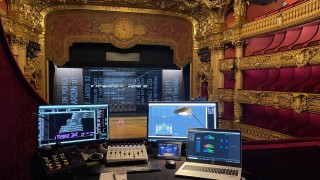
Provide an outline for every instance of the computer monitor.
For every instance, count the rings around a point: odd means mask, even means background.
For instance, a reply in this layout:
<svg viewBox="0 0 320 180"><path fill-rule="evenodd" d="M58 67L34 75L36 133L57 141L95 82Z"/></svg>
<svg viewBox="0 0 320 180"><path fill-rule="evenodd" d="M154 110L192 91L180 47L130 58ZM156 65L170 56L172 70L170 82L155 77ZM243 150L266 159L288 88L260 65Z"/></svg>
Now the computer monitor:
<svg viewBox="0 0 320 180"><path fill-rule="evenodd" d="M188 128L203 128L218 129L218 102L208 102L190 101L188 102L148 102L148 121L147 136L149 142L156 142L160 140L179 141L186 142L188 134Z"/></svg>
<svg viewBox="0 0 320 180"><path fill-rule="evenodd" d="M108 104L101 104L97 105L49 105L39 106L38 111L38 147L40 148L44 146L56 144L56 136L59 142L63 144L70 144L86 143L84 142L90 143L98 141L105 141L109 139L108 118Z"/></svg>

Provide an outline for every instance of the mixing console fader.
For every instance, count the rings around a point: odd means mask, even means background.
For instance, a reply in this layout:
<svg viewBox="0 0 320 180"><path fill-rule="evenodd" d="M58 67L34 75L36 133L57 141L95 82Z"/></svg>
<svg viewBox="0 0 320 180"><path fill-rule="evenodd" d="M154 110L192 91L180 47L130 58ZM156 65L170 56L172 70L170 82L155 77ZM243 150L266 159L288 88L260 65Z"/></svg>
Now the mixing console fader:
<svg viewBox="0 0 320 180"><path fill-rule="evenodd" d="M140 144L132 143L134 144L130 144L112 145L108 146L107 150L107 154L106 157L107 163L116 162L122 162L139 161L143 161L148 162L148 157L145 145L144 144Z"/></svg>

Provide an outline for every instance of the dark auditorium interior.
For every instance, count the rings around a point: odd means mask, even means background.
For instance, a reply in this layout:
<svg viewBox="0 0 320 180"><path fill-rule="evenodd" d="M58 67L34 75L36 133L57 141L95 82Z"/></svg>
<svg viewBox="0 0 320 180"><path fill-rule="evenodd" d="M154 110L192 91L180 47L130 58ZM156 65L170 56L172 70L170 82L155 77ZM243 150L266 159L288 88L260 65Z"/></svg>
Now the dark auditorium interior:
<svg viewBox="0 0 320 180"><path fill-rule="evenodd" d="M9 180L57 179L100 180L111 178L116 179L117 171L104 170L115 163L128 164L139 160L108 159L113 147L136 143L146 148L146 156L143 160L149 170L132 173L128 168L124 179L191 179L175 175L176 171L188 161L188 128L205 128L215 131L241 131L240 156L241 168L240 179L251 180L320 180L320 0L40 0L0 0L0 108L1 150L0 179ZM167 166L168 161L153 155L161 142L169 143L178 140L172 144L181 144L182 149L172 168ZM180 124L178 109L172 110L174 102L190 104L189 119L194 117L192 125L185 121ZM184 139L173 139L168 135L175 126L186 127ZM216 108L212 116L198 112L192 105L212 105ZM152 118L168 118L155 127L160 139L156 142L149 139L153 132L150 126L158 122ZM83 108L63 122L59 121L78 108ZM166 106L171 111L160 110L151 106L153 101L155 106ZM50 164L58 156L62 165ZM176 120L168 123L171 116ZM48 144L38 144L45 142L46 136ZM61 156L67 153L66 160ZM75 116L81 116L78 122ZM71 128L76 123L81 125Z"/></svg>

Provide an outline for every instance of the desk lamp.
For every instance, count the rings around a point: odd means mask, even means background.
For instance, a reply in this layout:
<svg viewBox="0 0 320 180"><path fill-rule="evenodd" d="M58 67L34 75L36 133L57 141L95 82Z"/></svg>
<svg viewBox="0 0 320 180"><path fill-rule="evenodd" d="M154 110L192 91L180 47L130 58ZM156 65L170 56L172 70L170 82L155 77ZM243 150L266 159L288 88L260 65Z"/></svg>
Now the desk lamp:
<svg viewBox="0 0 320 180"><path fill-rule="evenodd" d="M174 110L174 113L177 114L184 116L187 116L192 115L199 123L204 129L205 127L195 115L192 111L192 110L191 108L187 106L188 107L181 107Z"/></svg>

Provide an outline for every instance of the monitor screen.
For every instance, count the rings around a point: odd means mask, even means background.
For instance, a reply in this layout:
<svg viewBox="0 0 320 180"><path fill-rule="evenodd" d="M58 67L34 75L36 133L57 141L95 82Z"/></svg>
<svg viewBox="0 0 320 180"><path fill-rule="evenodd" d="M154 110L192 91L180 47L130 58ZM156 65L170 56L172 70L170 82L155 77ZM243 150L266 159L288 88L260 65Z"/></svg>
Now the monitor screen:
<svg viewBox="0 0 320 180"><path fill-rule="evenodd" d="M53 105L39 106L38 113L38 148L48 145L56 145L56 136L60 143L65 144L75 144L83 142L102 141L108 140L109 136L108 121L108 104L102 104L98 105Z"/></svg>
<svg viewBox="0 0 320 180"><path fill-rule="evenodd" d="M241 167L241 134L240 130L236 130L206 129L191 128L189 131L188 141L187 156L186 157L188 161L199 162L203 162L215 164L226 165L231 165L235 167Z"/></svg>
<svg viewBox="0 0 320 180"><path fill-rule="evenodd" d="M218 129L218 102L207 102L191 101L189 102L150 102L148 105L148 126L147 130L148 136L148 141L155 142L160 140L181 141L186 142L188 133L188 128L205 128Z"/></svg>

